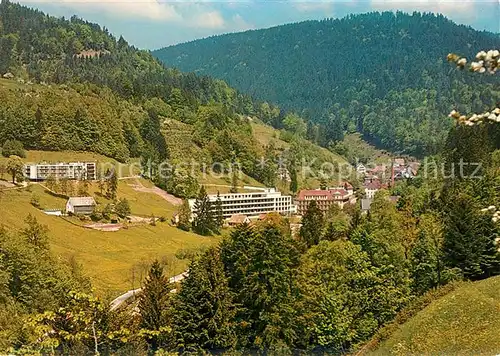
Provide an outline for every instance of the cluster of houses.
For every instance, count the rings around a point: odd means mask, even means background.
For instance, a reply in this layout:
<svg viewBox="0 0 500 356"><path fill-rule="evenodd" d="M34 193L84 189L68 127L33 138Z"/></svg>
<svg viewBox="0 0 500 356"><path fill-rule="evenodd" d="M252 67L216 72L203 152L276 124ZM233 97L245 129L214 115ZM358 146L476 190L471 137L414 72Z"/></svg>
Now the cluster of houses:
<svg viewBox="0 0 500 356"><path fill-rule="evenodd" d="M348 182L342 182L334 186L323 189L306 189L299 191L295 198L290 195L285 195L273 188L244 187L245 192L216 195L208 195L209 200L214 203L220 198L223 215L227 225L231 226L264 219L267 214L275 212L285 216L304 215L311 201L315 201L320 210L326 213L334 203L341 208L348 204L357 204L357 198L352 185ZM360 202L362 212L368 212L376 193L393 185L396 180L412 178L416 176L418 168L418 162L407 162L402 158L397 158L392 161L390 165L381 164L368 168L361 164L357 165L356 170L363 178L362 192L363 196ZM35 164L26 164L25 169L25 176L29 179L35 181L42 181L51 176L56 179L95 180L97 175L96 162L72 162L49 164L45 163ZM93 197L70 197L66 204L66 213L89 215L95 210L96 203ZM196 214L195 205L195 198L188 201L193 218ZM50 215L57 215L57 211L49 211ZM398 197L391 197L391 200L396 201ZM281 172L285 177L287 172Z"/></svg>
<svg viewBox="0 0 500 356"><path fill-rule="evenodd" d="M223 216L226 220L226 224L230 226L246 222L250 222L264 219L267 214L275 212L285 216L304 215L311 201L315 201L320 209L325 213L334 203L342 208L347 204L355 204L356 202L353 186L347 182L343 182L337 186L329 187L325 189L319 189L303 190L299 191L295 199L290 195L285 195L273 188L244 187L245 190L256 190L256 192L232 193L208 196L209 200L214 204L219 197L222 205ZM196 214L195 205L195 198L188 201L192 214L192 218Z"/></svg>
<svg viewBox="0 0 500 356"><path fill-rule="evenodd" d="M420 163L416 161L408 161L403 158L395 158L388 164L379 164L373 167L369 168L362 164L357 164L356 169L357 173L362 176L363 180L364 196L361 200L361 208L362 212L368 212L374 197L377 192L382 189L386 189L390 186L394 186L395 182L401 180L414 178L417 175ZM394 196L390 196L391 201L396 202L398 197Z"/></svg>
<svg viewBox="0 0 500 356"><path fill-rule="evenodd" d="M399 180L410 179L416 177L420 164L419 162L407 160L404 158L396 158L387 164L380 164L370 167L360 163L356 166L356 171L362 178L370 180L377 179L377 178L383 181L390 178L392 182Z"/></svg>

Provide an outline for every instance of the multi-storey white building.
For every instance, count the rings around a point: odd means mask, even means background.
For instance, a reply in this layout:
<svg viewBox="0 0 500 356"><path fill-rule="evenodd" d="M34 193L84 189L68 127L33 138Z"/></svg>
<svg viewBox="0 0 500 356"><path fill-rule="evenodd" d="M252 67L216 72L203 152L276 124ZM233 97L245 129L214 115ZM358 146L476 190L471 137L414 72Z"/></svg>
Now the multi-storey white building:
<svg viewBox="0 0 500 356"><path fill-rule="evenodd" d="M281 194L281 192L277 191L273 188L266 188L259 192L231 193L225 194L221 194L220 197L222 204L222 209L224 218L228 218L236 214L242 214L248 216L258 216L262 214L273 212L277 212L284 215L296 214L296 207L291 196ZM196 214L195 207L195 203L196 199L190 199L188 202L193 214ZM215 203L217 200L217 195L208 195L210 202Z"/></svg>
<svg viewBox="0 0 500 356"><path fill-rule="evenodd" d="M50 176L57 180L65 178L68 179L85 180L96 180L96 162L73 162L69 163L58 163L52 164L48 163L32 164L25 164L25 177L31 180L45 180Z"/></svg>

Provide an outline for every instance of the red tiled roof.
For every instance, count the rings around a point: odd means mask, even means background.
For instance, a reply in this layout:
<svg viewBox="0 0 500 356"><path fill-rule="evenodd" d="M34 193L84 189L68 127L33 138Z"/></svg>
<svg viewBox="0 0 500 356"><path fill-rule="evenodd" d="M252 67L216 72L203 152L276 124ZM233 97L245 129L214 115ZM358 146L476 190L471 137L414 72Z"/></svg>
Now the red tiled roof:
<svg viewBox="0 0 500 356"><path fill-rule="evenodd" d="M386 170L386 166L384 165L379 165L377 166L372 169L368 170L369 172L374 173L385 172Z"/></svg>
<svg viewBox="0 0 500 356"><path fill-rule="evenodd" d="M367 183L363 186L367 189L372 190L380 189L382 188L382 184L378 180L374 180L374 181Z"/></svg>
<svg viewBox="0 0 500 356"><path fill-rule="evenodd" d="M348 182L342 182L342 186L343 185L345 189L353 189L353 186Z"/></svg>
<svg viewBox="0 0 500 356"><path fill-rule="evenodd" d="M241 224L245 222L247 218L244 214L233 214L228 221L228 223L239 224Z"/></svg>

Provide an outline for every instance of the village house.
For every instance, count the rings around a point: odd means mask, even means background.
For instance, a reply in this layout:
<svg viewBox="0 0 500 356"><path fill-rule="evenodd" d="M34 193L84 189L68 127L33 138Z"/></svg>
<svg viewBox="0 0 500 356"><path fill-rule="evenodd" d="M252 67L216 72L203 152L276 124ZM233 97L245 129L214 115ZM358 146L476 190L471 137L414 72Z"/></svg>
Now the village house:
<svg viewBox="0 0 500 356"><path fill-rule="evenodd" d="M89 215L93 213L96 206L96 203L93 197L70 197L66 204L66 213Z"/></svg>
<svg viewBox="0 0 500 356"><path fill-rule="evenodd" d="M325 190L318 189L312 190L301 190L298 194L296 199L297 211L299 215L304 215L308 208L311 201L315 201L322 212L327 212L332 205L336 204L341 208L343 208L345 204L354 204L356 201L352 185L346 182L341 184L337 187L332 187Z"/></svg>
<svg viewBox="0 0 500 356"><path fill-rule="evenodd" d="M362 174L366 174L367 170L365 166L361 163L357 165L356 168L357 173Z"/></svg>
<svg viewBox="0 0 500 356"><path fill-rule="evenodd" d="M370 181L365 181L364 187L365 193L365 198L369 199L373 199L377 191L386 187L377 179L374 179Z"/></svg>
<svg viewBox="0 0 500 356"><path fill-rule="evenodd" d="M246 215L242 214L234 214L228 219L226 221L227 226L233 227L241 224L245 224L250 223L250 220Z"/></svg>

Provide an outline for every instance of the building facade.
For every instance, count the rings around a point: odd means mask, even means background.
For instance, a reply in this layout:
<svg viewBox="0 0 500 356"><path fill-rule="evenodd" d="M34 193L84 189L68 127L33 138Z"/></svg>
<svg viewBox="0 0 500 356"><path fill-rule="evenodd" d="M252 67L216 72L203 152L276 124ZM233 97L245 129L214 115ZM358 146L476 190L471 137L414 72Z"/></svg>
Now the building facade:
<svg viewBox="0 0 500 356"><path fill-rule="evenodd" d="M59 163L51 164L47 163L33 164L29 164L25 165L25 177L31 180L37 181L45 180L50 176L57 180L61 179L88 180L96 180L96 173L97 171L95 162L72 162L70 163Z"/></svg>
<svg viewBox="0 0 500 356"><path fill-rule="evenodd" d="M66 213L89 215L92 214L96 206L96 203L93 197L72 197L67 200L66 206Z"/></svg>
<svg viewBox="0 0 500 356"><path fill-rule="evenodd" d="M298 215L304 215L308 208L311 201L315 201L320 210L325 213L328 211L333 204L337 204L341 208L343 208L345 204L352 204L356 203L356 198L354 194L353 187L349 183L345 183L337 187L333 187L323 190L319 189L311 190L301 190L298 194L296 200Z"/></svg>
<svg viewBox="0 0 500 356"><path fill-rule="evenodd" d="M296 207L291 196L284 195L272 188L268 188L258 192L233 193L221 194L220 197L222 204L222 209L224 218L229 218L234 215L238 214L242 214L246 216L258 216L261 214L273 212L277 212L284 215L290 215L296 213ZM196 199L189 199L188 203L194 216L196 214L195 207L195 203ZM210 202L215 203L217 200L217 195L208 195Z"/></svg>
<svg viewBox="0 0 500 356"><path fill-rule="evenodd" d="M376 192L377 192L381 189L385 189L387 186L381 183L380 180L376 179L371 179L373 180L366 180L364 184L365 198L369 199L373 199L375 196Z"/></svg>

